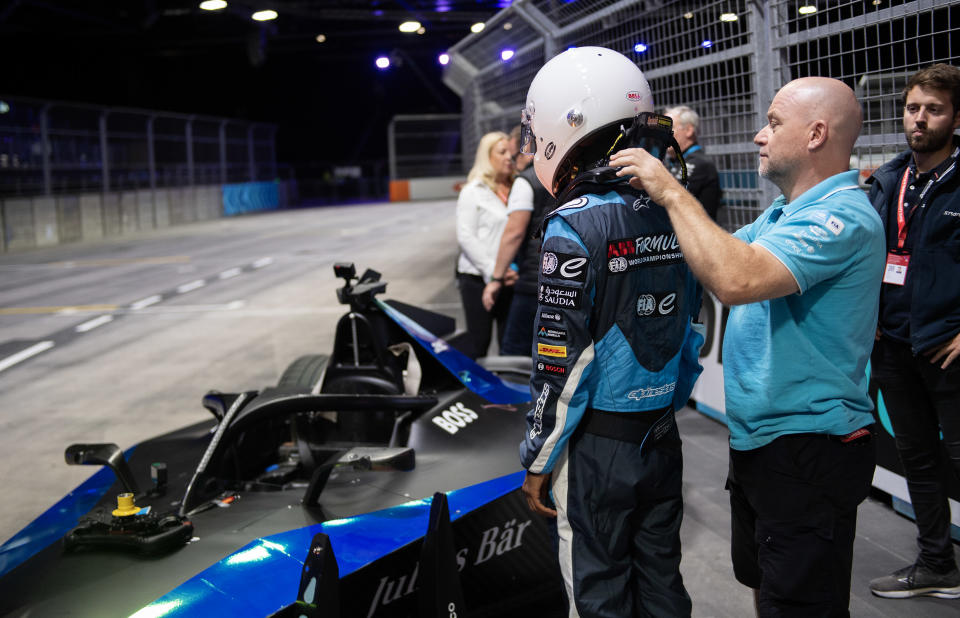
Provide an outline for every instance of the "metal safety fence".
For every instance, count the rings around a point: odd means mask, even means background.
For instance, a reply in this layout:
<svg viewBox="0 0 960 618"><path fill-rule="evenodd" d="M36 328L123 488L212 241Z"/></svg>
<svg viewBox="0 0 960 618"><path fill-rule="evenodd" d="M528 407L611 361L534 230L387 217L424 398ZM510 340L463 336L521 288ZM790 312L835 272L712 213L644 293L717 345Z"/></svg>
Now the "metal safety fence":
<svg viewBox="0 0 960 618"><path fill-rule="evenodd" d="M937 61L956 65L960 52L960 0L723 0L719 1L663 0L519 0L487 21L484 30L465 38L452 48L443 81L462 97L462 153L467 166L481 136L491 130L507 130L516 125L529 83L543 63L569 47L595 45L615 49L633 59L646 75L659 110L684 103L701 114L700 142L717 163L725 196L719 220L730 230L749 222L777 196L777 188L757 177L754 135L766 122L766 111L777 89L793 78L816 75L841 79L855 90L864 108L864 125L851 162L865 179L873 169L905 147L901 124L901 91L910 74Z"/></svg>
<svg viewBox="0 0 960 618"><path fill-rule="evenodd" d="M409 179L427 177L460 175L463 165L460 137L461 116L457 114L423 114L421 115L398 115L393 117L388 126L388 156L389 174L391 179Z"/></svg>
<svg viewBox="0 0 960 618"><path fill-rule="evenodd" d="M0 96L0 197L55 195L91 192L125 191L275 180L277 173L275 145L276 126L221 118L141 110L113 108Z"/></svg>

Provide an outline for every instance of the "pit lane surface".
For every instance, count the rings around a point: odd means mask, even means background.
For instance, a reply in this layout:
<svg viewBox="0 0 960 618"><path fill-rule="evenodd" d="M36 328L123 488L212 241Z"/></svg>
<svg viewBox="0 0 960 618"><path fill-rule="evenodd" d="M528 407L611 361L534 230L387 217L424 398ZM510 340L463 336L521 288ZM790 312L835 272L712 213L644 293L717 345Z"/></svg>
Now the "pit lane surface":
<svg viewBox="0 0 960 618"><path fill-rule="evenodd" d="M455 255L452 201L303 210L203 223L125 239L0 256L0 484L6 495L0 503L0 538L6 539L94 471L90 468L65 466L62 451L71 442L115 442L125 448L142 440L208 417L199 400L207 390L237 391L274 385L285 367L301 354L330 352L336 320L346 307L337 303L332 265L336 261L355 261L359 272L371 267L383 273L389 297L446 311L459 306L452 284Z"/></svg>
<svg viewBox="0 0 960 618"><path fill-rule="evenodd" d="M452 278L456 254L453 201L352 206L282 212L190 225L113 241L0 255L0 489L0 540L7 539L95 470L63 464L63 449L72 442L116 442L124 449L142 440L208 418L199 398L212 387L226 392L274 385L284 368L301 354L330 352L334 323L345 308L336 302L332 262L353 260L359 269L375 268L389 283L385 297L429 307L464 320ZM682 569L696 616L752 616L752 595L733 579L729 556L729 509L723 485L727 465L726 428L686 408L678 414L685 456L685 509ZM866 582L913 560L914 525L873 500L862 506L855 552L851 612L853 616L956 616L960 602L931 599L896 601L872 598Z"/></svg>

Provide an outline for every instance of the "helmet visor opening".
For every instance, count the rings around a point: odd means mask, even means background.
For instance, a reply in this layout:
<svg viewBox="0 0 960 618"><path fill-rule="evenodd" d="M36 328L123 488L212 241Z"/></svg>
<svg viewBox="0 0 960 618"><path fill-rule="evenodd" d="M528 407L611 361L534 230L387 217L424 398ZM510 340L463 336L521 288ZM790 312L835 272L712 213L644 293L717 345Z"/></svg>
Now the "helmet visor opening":
<svg viewBox="0 0 960 618"><path fill-rule="evenodd" d="M536 141L535 136L532 131L532 115L525 107L521 112L520 153L533 156L536 152Z"/></svg>

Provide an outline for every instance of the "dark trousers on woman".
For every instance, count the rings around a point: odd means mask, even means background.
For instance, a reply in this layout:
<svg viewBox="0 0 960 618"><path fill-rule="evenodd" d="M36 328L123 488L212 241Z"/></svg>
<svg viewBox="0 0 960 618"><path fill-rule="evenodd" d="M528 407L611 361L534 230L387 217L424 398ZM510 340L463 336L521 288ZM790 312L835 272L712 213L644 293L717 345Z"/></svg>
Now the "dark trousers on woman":
<svg viewBox="0 0 960 618"><path fill-rule="evenodd" d="M487 312L482 303L482 294L485 284L481 276L458 273L458 284L465 315L467 329L472 343L470 357L475 359L486 355L490 344L493 324L495 320L497 327L498 344L502 337L504 332L513 291L508 287L502 288L492 311Z"/></svg>
<svg viewBox="0 0 960 618"><path fill-rule="evenodd" d="M906 475L908 489L916 517L919 552L917 563L937 573L946 573L956 568L950 534L950 512L944 475L944 448L952 473L960 475L960 361L954 361L946 370L940 369L940 361L932 365L927 358L914 356L909 345L883 336L875 345L871 360L872 374L879 386L894 432L898 453Z"/></svg>

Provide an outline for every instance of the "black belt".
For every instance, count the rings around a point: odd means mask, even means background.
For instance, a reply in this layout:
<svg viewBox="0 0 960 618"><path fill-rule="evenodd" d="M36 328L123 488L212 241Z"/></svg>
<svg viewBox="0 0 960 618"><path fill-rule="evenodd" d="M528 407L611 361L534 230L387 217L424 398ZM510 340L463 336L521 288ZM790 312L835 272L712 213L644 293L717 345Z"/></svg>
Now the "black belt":
<svg viewBox="0 0 960 618"><path fill-rule="evenodd" d="M590 408L587 408L578 426L577 431L611 439L628 442L640 445L642 453L645 444L651 444L662 438L675 424L672 405L663 408L640 412L622 412L618 413Z"/></svg>

